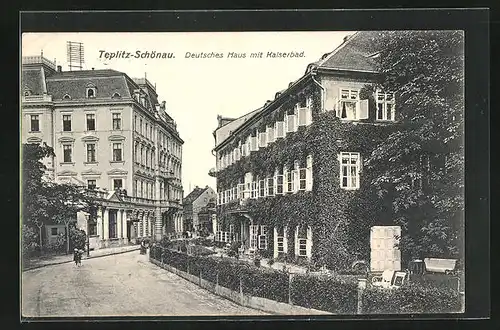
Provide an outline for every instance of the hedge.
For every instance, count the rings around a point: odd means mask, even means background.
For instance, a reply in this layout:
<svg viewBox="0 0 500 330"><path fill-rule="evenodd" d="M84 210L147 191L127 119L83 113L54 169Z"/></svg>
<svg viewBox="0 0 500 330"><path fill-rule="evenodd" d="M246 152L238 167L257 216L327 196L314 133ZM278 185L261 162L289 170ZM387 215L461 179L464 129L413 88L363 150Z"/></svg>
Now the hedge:
<svg viewBox="0 0 500 330"><path fill-rule="evenodd" d="M338 314L356 314L358 294L357 281L358 276L340 276L305 274L294 274L290 285L288 273L271 269L256 267L246 262L229 258L189 255L178 251L166 249L157 246L151 248L150 257L157 260L163 255L163 262L177 269L187 272L189 263L189 273L196 276L202 275L202 278L218 285L239 292L241 279L243 293L281 302L289 302L289 295L294 305L326 311ZM461 312L461 298L457 291L449 288L424 286L418 283L411 282L408 286L390 290L368 286L364 291L362 297L362 314L369 314L442 313Z"/></svg>
<svg viewBox="0 0 500 330"><path fill-rule="evenodd" d="M294 304L308 308L312 308L332 312L338 314L356 314L357 308L357 282L343 280L337 277L329 276L295 275L292 280L291 293L291 297Z"/></svg>
<svg viewBox="0 0 500 330"><path fill-rule="evenodd" d="M437 288L425 287L413 284L394 290L390 290L372 287L365 290L363 294L363 314L408 314L431 313L457 313L461 311L461 298L457 291L447 288Z"/></svg>

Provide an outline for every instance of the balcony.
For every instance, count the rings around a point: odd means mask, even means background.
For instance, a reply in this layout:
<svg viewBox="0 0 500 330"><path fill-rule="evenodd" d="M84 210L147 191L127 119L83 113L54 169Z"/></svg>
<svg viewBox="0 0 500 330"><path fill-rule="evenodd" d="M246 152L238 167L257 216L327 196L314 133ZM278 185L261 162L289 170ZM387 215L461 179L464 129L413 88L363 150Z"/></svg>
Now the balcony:
<svg viewBox="0 0 500 330"><path fill-rule="evenodd" d="M123 201L123 202L135 205L148 206L158 206L164 208L171 208L182 209L182 207L179 200L161 200L146 198L131 196L124 195L120 195L120 197ZM92 189L88 189L87 192L88 195L95 198L99 200L103 200L104 201L108 199L110 192L108 191L98 190Z"/></svg>
<svg viewBox="0 0 500 330"><path fill-rule="evenodd" d="M208 175L212 177L216 177L217 176L217 172L215 168L211 168L208 173Z"/></svg>

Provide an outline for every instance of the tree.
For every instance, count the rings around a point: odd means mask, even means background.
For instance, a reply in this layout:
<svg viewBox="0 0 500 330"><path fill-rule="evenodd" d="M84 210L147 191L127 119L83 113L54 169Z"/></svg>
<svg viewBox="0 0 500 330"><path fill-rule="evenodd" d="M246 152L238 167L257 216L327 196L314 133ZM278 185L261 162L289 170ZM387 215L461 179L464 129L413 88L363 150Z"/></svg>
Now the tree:
<svg viewBox="0 0 500 330"><path fill-rule="evenodd" d="M66 251L69 252L69 223L76 220L76 213L82 211L90 213L96 207L97 203L95 199L90 195L86 194L86 188L70 184L60 184L44 179L44 175L46 168L42 161L46 157L54 156L53 148L45 144L41 145L35 144L23 144L22 173L22 182L23 186L22 195L22 218L23 228L34 230L36 227L38 241L35 246L42 247L42 227L47 224L52 223L64 223L66 226ZM34 242L31 241L34 235L30 235L23 237L29 241L23 241L23 244L26 248L33 247Z"/></svg>
<svg viewBox="0 0 500 330"><path fill-rule="evenodd" d="M384 46L379 57L379 69L381 76L379 87L384 90L394 92L396 96L398 120L401 124L400 129L390 135L386 141L378 146L372 153L367 166L379 174L371 181L382 199L391 195L393 211L396 223L402 226L403 233L400 242L403 258L427 257L461 257L463 252L464 224L464 152L463 129L464 107L464 37L461 31L400 31L380 33L380 44Z"/></svg>

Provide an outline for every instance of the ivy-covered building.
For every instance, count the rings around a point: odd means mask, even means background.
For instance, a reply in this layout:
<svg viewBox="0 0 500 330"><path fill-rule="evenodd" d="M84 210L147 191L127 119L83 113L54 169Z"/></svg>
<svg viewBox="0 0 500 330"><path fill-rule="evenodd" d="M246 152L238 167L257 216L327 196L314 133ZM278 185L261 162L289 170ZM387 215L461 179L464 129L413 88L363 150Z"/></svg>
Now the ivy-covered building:
<svg viewBox="0 0 500 330"><path fill-rule="evenodd" d="M359 233L346 235L361 215L374 218L373 222L381 225L392 224L390 204L371 205L364 197L370 186L370 173L364 171L365 160L377 144L383 143L385 137L398 126L397 97L390 91L375 88L378 77L376 65L378 53L377 32L358 32L346 38L340 46L317 61L308 65L303 76L275 95L274 100L268 101L261 107L239 118L219 118L218 128L214 131L215 142L217 190L217 219L219 228L228 233L229 241L239 241L250 255L258 250L265 256L297 262L311 262L329 265L343 263L356 256L355 246L359 243L369 247L369 228L361 228Z"/></svg>

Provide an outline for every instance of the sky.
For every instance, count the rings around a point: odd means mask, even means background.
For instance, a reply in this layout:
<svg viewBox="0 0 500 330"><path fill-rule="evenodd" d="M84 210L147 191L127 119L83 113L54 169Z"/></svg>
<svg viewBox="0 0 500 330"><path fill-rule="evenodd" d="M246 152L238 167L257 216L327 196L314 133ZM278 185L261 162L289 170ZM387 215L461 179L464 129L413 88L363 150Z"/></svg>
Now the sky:
<svg viewBox="0 0 500 330"><path fill-rule="evenodd" d="M43 49L43 56L61 65L64 71L70 70L66 59L66 41L82 42L84 46L84 69L112 69L126 73L131 78L146 77L156 88L160 103L165 100L168 114L176 121L179 134L183 140L182 181L185 196L196 186L208 185L215 189L215 179L208 175L209 170L215 167L215 157L211 154L214 147L213 131L217 128L217 115L236 118L260 107L268 100L273 100L276 92L285 89L291 81L299 79L304 74L308 64L316 61L324 54L331 51L341 44L344 37L355 32L281 32L153 33L27 33L22 35L22 56L40 55ZM174 58L132 58L136 51L147 52L173 53ZM303 57L279 58L265 57L268 52L303 52ZM186 58L186 52L194 54L205 53L221 53L224 58ZM123 52L131 52L130 58L106 58L106 53ZM246 54L246 58L228 58L229 52ZM263 52L263 58L250 58L250 53Z"/></svg>

